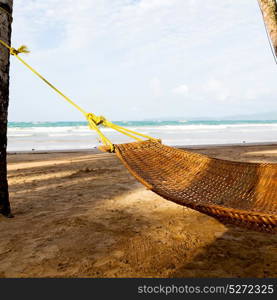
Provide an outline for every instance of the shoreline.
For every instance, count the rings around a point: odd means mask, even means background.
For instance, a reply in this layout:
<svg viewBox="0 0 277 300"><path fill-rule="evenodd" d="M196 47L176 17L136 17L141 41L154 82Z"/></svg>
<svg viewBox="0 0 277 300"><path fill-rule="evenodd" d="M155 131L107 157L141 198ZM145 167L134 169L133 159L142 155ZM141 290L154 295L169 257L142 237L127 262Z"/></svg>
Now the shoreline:
<svg viewBox="0 0 277 300"><path fill-rule="evenodd" d="M264 146L276 146L277 142L257 142L253 143L242 143L220 144L207 144L185 145L173 145L169 147L172 147L182 149L193 149L195 150L215 148L233 147ZM100 153L104 153L96 147L95 148L77 149L70 149L54 150L56 149L50 150L43 150L23 151L25 150L19 151L7 151L8 156L9 155L22 154L38 154L59 153L65 153L90 152L93 154Z"/></svg>

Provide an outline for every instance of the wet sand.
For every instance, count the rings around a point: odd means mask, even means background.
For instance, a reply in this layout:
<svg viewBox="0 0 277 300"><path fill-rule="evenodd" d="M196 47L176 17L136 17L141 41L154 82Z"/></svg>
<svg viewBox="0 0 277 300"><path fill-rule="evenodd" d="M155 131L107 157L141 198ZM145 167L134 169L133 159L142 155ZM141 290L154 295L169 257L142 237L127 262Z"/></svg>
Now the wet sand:
<svg viewBox="0 0 277 300"><path fill-rule="evenodd" d="M15 218L9 220L0 215L0 277L277 277L277 236L222 224L213 218L170 202L147 190L130 175L114 154L100 153L93 151L73 152L25 153L9 155L9 177L11 204ZM240 161L259 162L277 162L277 145L258 145L256 146L194 147L194 151L204 153L215 157Z"/></svg>

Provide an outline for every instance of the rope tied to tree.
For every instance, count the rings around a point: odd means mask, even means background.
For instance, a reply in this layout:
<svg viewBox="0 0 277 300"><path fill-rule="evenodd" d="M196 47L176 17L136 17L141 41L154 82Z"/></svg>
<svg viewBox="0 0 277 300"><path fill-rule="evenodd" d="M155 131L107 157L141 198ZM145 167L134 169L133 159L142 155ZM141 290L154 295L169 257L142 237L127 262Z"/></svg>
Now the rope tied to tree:
<svg viewBox="0 0 277 300"><path fill-rule="evenodd" d="M27 47L28 46L23 45L21 46L17 49L11 47L10 50L10 54L13 55L17 55L21 53L30 53L30 52Z"/></svg>
<svg viewBox="0 0 277 300"><path fill-rule="evenodd" d="M29 48L28 50L27 46L23 45L21 46L17 49L14 48L10 46L5 42L2 40L0 40L0 43L9 50L11 55L16 56L21 53L30 53Z"/></svg>

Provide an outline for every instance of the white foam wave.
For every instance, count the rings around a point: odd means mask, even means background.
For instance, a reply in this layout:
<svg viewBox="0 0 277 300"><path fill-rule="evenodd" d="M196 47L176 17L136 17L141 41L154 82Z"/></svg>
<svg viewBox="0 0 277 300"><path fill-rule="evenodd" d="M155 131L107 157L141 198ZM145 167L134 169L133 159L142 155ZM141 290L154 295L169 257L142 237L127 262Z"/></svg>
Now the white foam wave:
<svg viewBox="0 0 277 300"><path fill-rule="evenodd" d="M129 129L162 139L166 143L170 145L184 145L238 143L245 142L272 142L277 141L277 124L222 124L218 125L194 124L185 124L179 125L143 126L127 127ZM8 151L30 150L32 149L43 150L76 149L84 149L94 147L99 139L96 132L85 126L63 126L59 127L34 127L22 128L16 127L8 129ZM127 142L131 140L109 128L103 128L102 131L115 143Z"/></svg>

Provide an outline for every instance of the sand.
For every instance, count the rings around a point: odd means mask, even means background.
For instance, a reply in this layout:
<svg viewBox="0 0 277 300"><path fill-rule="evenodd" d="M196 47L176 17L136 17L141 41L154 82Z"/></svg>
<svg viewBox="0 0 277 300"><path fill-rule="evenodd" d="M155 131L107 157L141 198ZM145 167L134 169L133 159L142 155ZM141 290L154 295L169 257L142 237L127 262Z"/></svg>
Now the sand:
<svg viewBox="0 0 277 300"><path fill-rule="evenodd" d="M93 151L78 151L80 152L25 153L9 155L9 177L11 204L15 218L9 219L0 216L0 277L277 277L277 236L222 224L213 218L165 200L146 189L131 176L118 160L114 154L100 153ZM258 145L239 147L195 147L195 151L205 153L215 157L241 161L262 162L277 162L277 145Z"/></svg>

